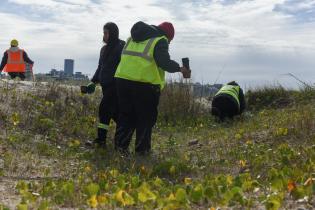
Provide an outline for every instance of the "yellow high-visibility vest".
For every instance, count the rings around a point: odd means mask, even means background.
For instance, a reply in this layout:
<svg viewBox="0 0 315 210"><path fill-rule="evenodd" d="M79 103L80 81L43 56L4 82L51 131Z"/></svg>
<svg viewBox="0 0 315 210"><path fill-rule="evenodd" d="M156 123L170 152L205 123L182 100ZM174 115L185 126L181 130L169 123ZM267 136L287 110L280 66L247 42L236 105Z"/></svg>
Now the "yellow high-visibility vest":
<svg viewBox="0 0 315 210"><path fill-rule="evenodd" d="M122 52L121 60L114 77L139 82L148 83L156 85L160 85L162 90L165 85L165 71L158 67L154 59L154 49L156 45L161 39L165 39L167 42L167 38L164 36L160 36L162 37L157 37L153 38L140 42L136 42L131 39L133 38L128 39L124 48Z"/></svg>
<svg viewBox="0 0 315 210"><path fill-rule="evenodd" d="M236 99L237 102L240 109L240 103L239 96L240 88L239 86L229 85L225 85L217 92L216 96L220 94L227 94L231 96Z"/></svg>

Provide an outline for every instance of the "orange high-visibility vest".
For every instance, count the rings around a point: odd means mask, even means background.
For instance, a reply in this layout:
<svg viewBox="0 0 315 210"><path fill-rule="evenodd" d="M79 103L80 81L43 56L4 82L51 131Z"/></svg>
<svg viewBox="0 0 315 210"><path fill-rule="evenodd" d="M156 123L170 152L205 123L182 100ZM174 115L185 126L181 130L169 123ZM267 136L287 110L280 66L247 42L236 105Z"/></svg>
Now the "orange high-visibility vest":
<svg viewBox="0 0 315 210"><path fill-rule="evenodd" d="M20 49L16 51L8 50L7 49L8 58L7 63L4 69L4 72L17 72L24 73L26 69L26 67L23 56L24 51Z"/></svg>

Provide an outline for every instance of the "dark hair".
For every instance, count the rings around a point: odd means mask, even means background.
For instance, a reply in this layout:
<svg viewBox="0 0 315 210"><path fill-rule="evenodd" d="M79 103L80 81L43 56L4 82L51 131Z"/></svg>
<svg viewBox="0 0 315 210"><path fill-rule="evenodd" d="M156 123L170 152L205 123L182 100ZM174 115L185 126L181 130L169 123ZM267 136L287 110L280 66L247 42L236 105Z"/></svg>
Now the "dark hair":
<svg viewBox="0 0 315 210"><path fill-rule="evenodd" d="M107 44L110 45L112 45L116 43L119 39L119 29L117 25L115 23L111 22L108 22L103 26L103 30L108 30L109 32L109 39Z"/></svg>
<svg viewBox="0 0 315 210"><path fill-rule="evenodd" d="M230 81L232 82L227 83L227 85L239 86L239 84L234 81Z"/></svg>

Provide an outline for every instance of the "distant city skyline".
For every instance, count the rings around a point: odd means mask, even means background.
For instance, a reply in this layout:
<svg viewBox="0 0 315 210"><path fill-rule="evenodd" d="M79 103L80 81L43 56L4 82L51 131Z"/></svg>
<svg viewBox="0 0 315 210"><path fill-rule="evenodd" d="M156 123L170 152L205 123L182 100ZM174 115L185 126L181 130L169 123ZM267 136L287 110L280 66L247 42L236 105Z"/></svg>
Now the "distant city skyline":
<svg viewBox="0 0 315 210"><path fill-rule="evenodd" d="M51 68L49 72L45 72L45 76L49 78L49 77L61 80L71 79L78 79L83 80L88 79L87 75L83 74L79 71L75 71L74 68L75 61L76 60L72 59L67 58L69 59L64 59L64 68L62 69Z"/></svg>
<svg viewBox="0 0 315 210"><path fill-rule="evenodd" d="M41 72L46 72L53 68L61 69L63 65L63 58L73 58L75 62L75 71L79 71L92 77L98 65L99 53L102 46L102 26L108 21L113 21L119 26L121 39L126 40L130 35L130 29L134 23L141 20L151 24L158 24L164 21L171 21L175 27L175 37L170 46L170 53L172 58L180 63L182 57L190 57L193 81L204 83L225 83L231 80L239 81L242 86L251 87L259 85L280 83L288 87L297 87L299 83L286 73L292 73L305 82L312 83L315 77L315 0L193 0L145 0L132 2L125 0L117 1L109 0L3 0L0 3L0 48L2 52L7 49L12 38L18 38L21 48L25 49L31 59L35 61L34 69L36 73ZM167 77L178 78L180 74L174 74Z"/></svg>
<svg viewBox="0 0 315 210"><path fill-rule="evenodd" d="M74 60L72 59L64 59L64 71L66 75L73 75L74 73Z"/></svg>

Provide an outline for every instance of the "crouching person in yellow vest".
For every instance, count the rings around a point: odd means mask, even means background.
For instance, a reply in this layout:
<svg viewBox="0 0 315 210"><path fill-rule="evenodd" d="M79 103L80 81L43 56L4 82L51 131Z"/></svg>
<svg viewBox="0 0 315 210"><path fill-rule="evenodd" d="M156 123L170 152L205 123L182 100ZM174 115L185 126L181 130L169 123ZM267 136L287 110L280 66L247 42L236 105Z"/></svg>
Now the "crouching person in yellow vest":
<svg viewBox="0 0 315 210"><path fill-rule="evenodd" d="M156 123L158 112L157 108L159 103L160 92L163 88L165 84L165 71L172 73L181 72L185 78L190 78L190 70L184 67L180 67L178 63L170 59L168 48L170 43L174 36L174 28L172 24L168 22L164 22L158 26L149 25L143 22L138 22L131 28L131 36L127 41L122 53L121 60L115 75L116 79L118 98L119 110L118 127L115 136L115 149L124 153L129 153L128 148L135 129L136 135L135 150L136 154L144 155L149 153L151 149L151 138L152 128Z"/></svg>
<svg viewBox="0 0 315 210"><path fill-rule="evenodd" d="M222 87L215 96L212 101L212 106L211 110L212 114L213 115L217 117L222 121L227 118L228 118L232 119L234 116L239 115L244 112L245 106L245 102L243 90L240 87L235 81L232 81Z"/></svg>
<svg viewBox="0 0 315 210"><path fill-rule="evenodd" d="M0 72L2 71L6 72L10 75L11 79L16 79L14 78L18 77L22 80L26 79L25 78L26 67L26 63L31 65L31 69L34 63L28 56L26 52L18 47L19 43L16 39L13 39L10 44L11 45L10 49L6 50L6 52L4 53L0 67Z"/></svg>

